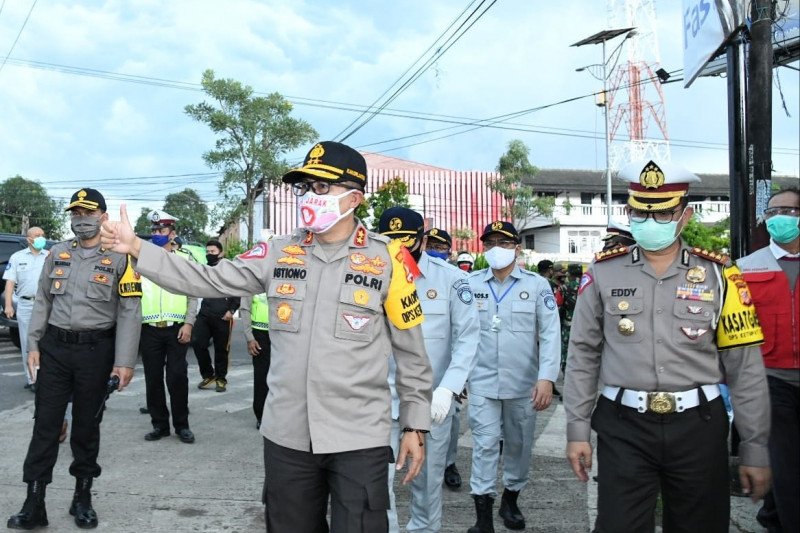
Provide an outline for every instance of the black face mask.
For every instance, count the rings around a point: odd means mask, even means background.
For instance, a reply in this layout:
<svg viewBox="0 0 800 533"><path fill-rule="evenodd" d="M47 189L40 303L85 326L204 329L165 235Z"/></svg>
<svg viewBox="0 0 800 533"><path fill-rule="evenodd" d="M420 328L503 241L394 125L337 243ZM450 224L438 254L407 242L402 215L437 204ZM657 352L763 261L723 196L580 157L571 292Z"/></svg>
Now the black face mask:
<svg viewBox="0 0 800 533"><path fill-rule="evenodd" d="M213 266L215 265L219 262L220 258L219 256L212 254L206 254L206 258L208 266Z"/></svg>

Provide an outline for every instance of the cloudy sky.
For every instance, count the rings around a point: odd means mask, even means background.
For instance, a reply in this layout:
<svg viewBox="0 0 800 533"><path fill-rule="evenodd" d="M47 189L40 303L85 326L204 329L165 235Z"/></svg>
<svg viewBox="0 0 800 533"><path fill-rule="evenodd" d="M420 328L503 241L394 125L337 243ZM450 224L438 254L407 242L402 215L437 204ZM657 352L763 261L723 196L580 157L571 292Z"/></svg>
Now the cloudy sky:
<svg viewBox="0 0 800 533"><path fill-rule="evenodd" d="M157 207L166 195L191 185L210 203L216 198L216 179L200 158L214 141L206 127L187 118L182 108L205 98L198 88L203 69L212 68L219 77L236 79L263 93L278 91L296 104L295 115L310 122L324 139L335 138L359 114L355 112L379 98L465 9L479 6L467 0L348 1L288 0L152 0L122 1L0 0L0 60L11 53L0 69L0 180L18 174L41 182L54 197L65 199L79 186L94 186L105 192L112 209L120 202ZM443 167L465 170L493 170L510 139L521 138L531 149L531 162L542 168L604 169L603 113L591 96L561 103L599 91L602 83L578 68L601 62L601 46L569 47L573 43L609 26L603 0L499 0L448 50L389 106L397 116L378 116L346 141L354 146ZM673 160L697 172L727 172L726 79L702 78L687 90L681 82L662 85ZM777 173L798 175L799 122L798 71L780 68L774 89L774 163ZM683 68L681 1L657 0L657 46L663 68L679 76ZM458 135L447 120L467 121L494 117L542 107L492 128L480 128ZM138 84L113 79L110 73L137 77ZM305 149L286 156L292 162L302 157ZM648 134L658 135L652 124Z"/></svg>

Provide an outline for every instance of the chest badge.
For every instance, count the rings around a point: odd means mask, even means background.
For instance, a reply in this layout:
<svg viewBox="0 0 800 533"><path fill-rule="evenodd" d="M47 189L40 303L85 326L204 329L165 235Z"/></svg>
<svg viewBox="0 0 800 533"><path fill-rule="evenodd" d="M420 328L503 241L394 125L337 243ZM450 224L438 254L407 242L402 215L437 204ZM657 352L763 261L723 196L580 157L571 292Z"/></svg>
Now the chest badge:
<svg viewBox="0 0 800 533"><path fill-rule="evenodd" d="M113 262L110 258L106 257L102 259L101 258L100 263L103 265L111 265Z"/></svg>
<svg viewBox="0 0 800 533"><path fill-rule="evenodd" d="M59 253L58 257L61 259L69 259L71 258L71 254L68 252L64 251L64 252Z"/></svg>
<svg viewBox="0 0 800 533"><path fill-rule="evenodd" d="M706 278L706 271L705 267L701 266L695 266L690 268L687 272L686 276L686 280L692 283L702 283Z"/></svg>
<svg viewBox="0 0 800 533"><path fill-rule="evenodd" d="M688 307L687 305L687 310L690 314L697 315L701 314L701 313L703 309L701 306L697 306L689 305Z"/></svg>
<svg viewBox="0 0 800 533"><path fill-rule="evenodd" d="M287 246L282 249L283 252L290 255L306 255L306 252L300 246L296 244L292 244Z"/></svg>
<svg viewBox="0 0 800 533"><path fill-rule="evenodd" d="M529 297L529 293L526 291L522 291L519 295L520 299L525 300L527 300Z"/></svg>
<svg viewBox="0 0 800 533"><path fill-rule="evenodd" d="M279 321L283 323L287 323L290 321L293 314L293 310L290 304L284 302L279 305L276 311Z"/></svg>
<svg viewBox="0 0 800 533"><path fill-rule="evenodd" d="M681 327L681 331L691 340L696 340L708 331L707 329L701 328Z"/></svg>
<svg viewBox="0 0 800 533"><path fill-rule="evenodd" d="M294 285L287 283L283 283L276 288L276 293L283 295L290 295L295 294L296 290Z"/></svg>
<svg viewBox="0 0 800 533"><path fill-rule="evenodd" d="M429 289L426 291L426 295L428 299L435 299L438 293L437 292L435 289Z"/></svg>
<svg viewBox="0 0 800 533"><path fill-rule="evenodd" d="M368 304L370 298L369 293L365 290L361 289L353 292L353 298L355 303L364 306Z"/></svg>
<svg viewBox="0 0 800 533"><path fill-rule="evenodd" d="M620 301L617 305L618 310L622 311L626 311L628 310L630 306L629 302L622 300L624 301Z"/></svg>
<svg viewBox="0 0 800 533"><path fill-rule="evenodd" d="M622 318L619 322L617 327L620 334L627 336L633 335L635 331L635 323L631 320L627 318Z"/></svg>
<svg viewBox="0 0 800 533"><path fill-rule="evenodd" d="M61 281L57 280L54 283L54 287L56 290L60 289L62 285Z"/></svg>
<svg viewBox="0 0 800 533"><path fill-rule="evenodd" d="M360 331L362 329L367 325L370 320L369 317L346 314L343 314L344 319L351 328L356 331Z"/></svg>
<svg viewBox="0 0 800 533"><path fill-rule="evenodd" d="M109 281L109 277L103 274L95 274L92 279L95 282L103 284L107 284Z"/></svg>
<svg viewBox="0 0 800 533"><path fill-rule="evenodd" d="M298 258L290 255L279 258L277 261L277 263L292 265L305 265L304 260Z"/></svg>
<svg viewBox="0 0 800 533"><path fill-rule="evenodd" d="M63 269L59 268L56 268L54 272L55 275L60 276L64 274L64 273Z"/></svg>

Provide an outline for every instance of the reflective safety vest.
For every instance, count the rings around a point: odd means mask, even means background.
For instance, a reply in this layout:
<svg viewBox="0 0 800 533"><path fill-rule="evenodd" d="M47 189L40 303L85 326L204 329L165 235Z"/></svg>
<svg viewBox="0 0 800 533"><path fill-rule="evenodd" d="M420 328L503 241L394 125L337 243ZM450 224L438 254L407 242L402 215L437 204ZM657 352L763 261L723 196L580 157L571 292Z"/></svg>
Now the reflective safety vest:
<svg viewBox="0 0 800 533"><path fill-rule="evenodd" d="M269 313L266 293L262 293L257 295L253 296L251 307L251 324L253 329L265 330L269 330Z"/></svg>
<svg viewBox="0 0 800 533"><path fill-rule="evenodd" d="M143 294L141 299L142 315L142 323L151 323L167 321L172 322L184 322L186 319L186 314L188 306L188 300L187 296L173 294L163 289L150 280L143 276L141 277Z"/></svg>

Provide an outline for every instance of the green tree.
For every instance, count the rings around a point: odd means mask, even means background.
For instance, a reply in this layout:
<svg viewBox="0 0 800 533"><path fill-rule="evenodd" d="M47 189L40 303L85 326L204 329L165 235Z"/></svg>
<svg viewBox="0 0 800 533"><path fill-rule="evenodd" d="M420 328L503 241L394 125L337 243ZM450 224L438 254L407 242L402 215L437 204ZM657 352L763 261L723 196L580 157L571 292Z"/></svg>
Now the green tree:
<svg viewBox="0 0 800 533"><path fill-rule="evenodd" d="M359 206L355 211L355 215L375 231L377 231L380 217L386 209L396 206L410 208L408 186L400 177L396 177L389 180L380 187L372 194L367 197Z"/></svg>
<svg viewBox="0 0 800 533"><path fill-rule="evenodd" d="M16 174L0 184L0 231L19 234L23 233L23 226L28 227L37 226L42 228L49 239L58 240L62 238L63 229L66 217L63 211L64 204L51 198L41 184L37 181L28 180Z"/></svg>
<svg viewBox="0 0 800 533"><path fill-rule="evenodd" d="M188 242L195 242L203 244L209 239L206 230L209 220L209 212L208 207L196 191L189 187L180 192L167 195L165 199L163 210L178 219L177 228L178 235Z"/></svg>
<svg viewBox="0 0 800 533"><path fill-rule="evenodd" d="M139 235L151 235L151 222L147 215L152 209L148 207L142 207L140 214L136 221L134 228L135 233Z"/></svg>
<svg viewBox="0 0 800 533"><path fill-rule="evenodd" d="M464 227L462 228L453 228L450 233L452 237L456 243L456 250L458 251L467 249L468 245L476 236L476 232L472 229L468 227Z"/></svg>
<svg viewBox="0 0 800 533"><path fill-rule="evenodd" d="M529 183L534 179L539 170L529 162L530 149L520 140L513 140L509 142L507 151L500 158L496 169L501 175L489 183L490 189L499 194L505 199L507 206L504 215L509 218L519 231L523 228L529 219L538 216L552 216L555 204L555 197L539 197Z"/></svg>
<svg viewBox="0 0 800 533"><path fill-rule="evenodd" d="M303 120L290 117L293 105L278 93L272 93L265 97L254 97L252 88L232 79L216 79L214 71L209 69L202 74L202 89L214 103L203 102L185 106L185 113L196 121L206 124L217 136L215 148L204 153L203 158L207 165L223 172L218 188L222 196L221 209L215 214L222 220L228 220L232 214L237 219L242 215L246 216L248 231L248 243L253 243L253 213L256 196L263 190L266 195L269 189L262 185L279 183L288 166L282 155L317 138L317 133L310 124Z"/></svg>
<svg viewBox="0 0 800 533"><path fill-rule="evenodd" d="M700 222L696 216L693 216L682 231L681 235L688 245L705 249L711 251L727 253L730 249L730 219L726 218L712 225L707 225Z"/></svg>

